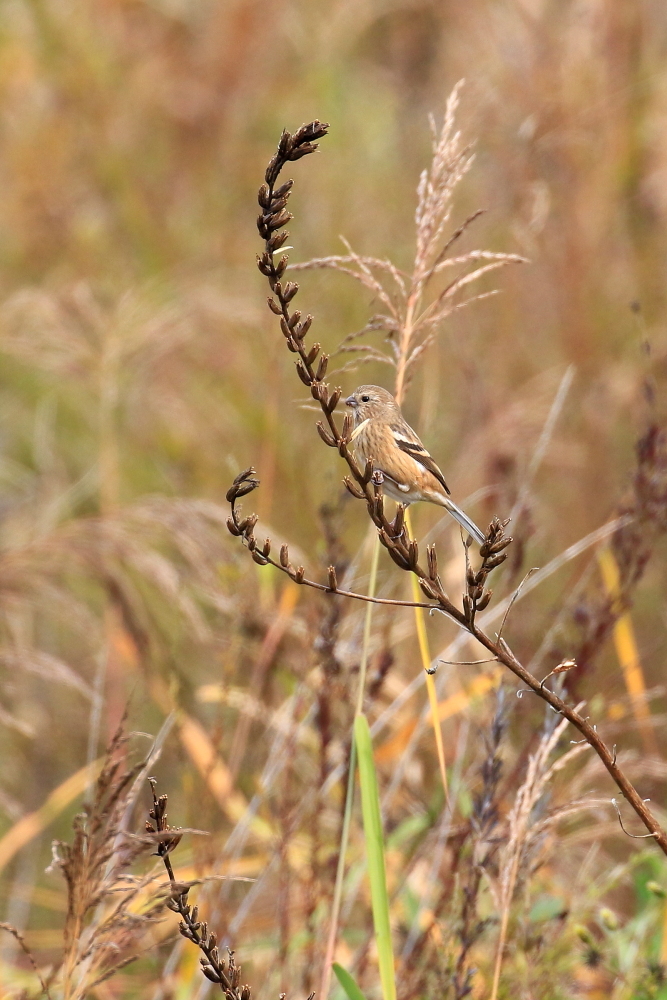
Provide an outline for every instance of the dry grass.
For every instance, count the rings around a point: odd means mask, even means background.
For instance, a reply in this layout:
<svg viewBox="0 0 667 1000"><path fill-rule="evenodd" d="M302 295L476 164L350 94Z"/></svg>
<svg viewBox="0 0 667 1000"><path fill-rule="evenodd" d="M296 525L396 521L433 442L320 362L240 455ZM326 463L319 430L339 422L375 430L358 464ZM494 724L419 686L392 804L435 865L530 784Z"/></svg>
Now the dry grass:
<svg viewBox="0 0 667 1000"><path fill-rule="evenodd" d="M538 678L572 655L580 668L563 679L660 818L665 781L663 428L665 424L665 106L667 18L659 5L603 2L441 5L248 4L19 3L8 6L0 35L0 334L2 403L0 583L0 835L19 833L2 866L3 918L21 937L3 934L0 979L9 996L41 990L20 939L54 996L147 997L203 994L195 947L175 934L171 914L157 925L112 902L113 879L129 873L108 856L118 816L91 787L87 825L78 823L64 872L47 871L53 839L69 842L87 765L110 742L128 703L131 729L154 733L175 712L156 773L174 822L211 833L183 840L173 855L176 878L188 883L221 948L233 944L255 997L305 996L319 984L339 841L345 766L363 628L364 606L305 591L267 567L255 567L225 530L227 483L246 464L258 468L260 523L319 581L334 564L339 587L364 592L369 559L363 508L342 496L340 460L318 440L253 268L256 181L282 127L319 116L332 124L325 152L295 170L294 259L318 258L330 267L303 274L302 291L324 351L365 363L363 380L395 385L397 336L410 330L402 376L404 410L479 523L514 512L513 545L484 616L495 613L533 565L550 569L529 579L502 632ZM554 744L557 716L509 686L498 721L494 668L438 614L427 620L431 648L448 661L435 673L453 809L445 810L411 610L395 605L375 609L366 710L375 728L400 998L490 996L499 955L499 996L657 998L663 994L665 868L649 841L629 840L617 824L607 777L590 750L571 750L569 729ZM354 818L337 956L372 999L378 994L360 826ZM619 612L631 615L658 753L647 755L611 640ZM429 509L418 509L415 528L438 543L440 577L452 599L462 593L465 569L457 533ZM619 569L620 601L609 601L590 534L626 514L607 534ZM409 601L406 578L384 557L377 591L386 600ZM82 872L89 846L103 862L73 897L66 870ZM430 158L428 113L434 114L436 165L413 194ZM143 784L131 828L140 829L151 799ZM433 221L414 249L414 207ZM155 870L137 858L132 893ZM93 988L91 984L137 952L139 958ZM633 835L645 832L625 806L622 820ZM456 116L446 96L464 75ZM252 877L254 884L207 879L211 874ZM344 392L361 379L344 368ZM121 763L105 794L133 765ZM438 254L456 232L446 265Z"/></svg>

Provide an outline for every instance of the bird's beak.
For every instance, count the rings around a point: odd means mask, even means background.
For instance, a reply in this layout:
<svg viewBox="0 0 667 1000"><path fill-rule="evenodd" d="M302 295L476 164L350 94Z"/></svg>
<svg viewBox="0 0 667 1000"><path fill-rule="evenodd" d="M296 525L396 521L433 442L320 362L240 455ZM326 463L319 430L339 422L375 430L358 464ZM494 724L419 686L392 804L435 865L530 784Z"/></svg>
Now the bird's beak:
<svg viewBox="0 0 667 1000"><path fill-rule="evenodd" d="M350 407L355 409L358 405L358 403L355 397L351 395L345 400L345 404Z"/></svg>

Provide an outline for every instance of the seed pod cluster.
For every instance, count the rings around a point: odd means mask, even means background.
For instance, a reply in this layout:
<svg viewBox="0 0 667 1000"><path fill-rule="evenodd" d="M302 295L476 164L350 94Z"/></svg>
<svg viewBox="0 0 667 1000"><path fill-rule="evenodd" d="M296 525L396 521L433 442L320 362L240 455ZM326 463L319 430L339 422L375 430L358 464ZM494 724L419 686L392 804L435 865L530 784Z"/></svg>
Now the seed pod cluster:
<svg viewBox="0 0 667 1000"><path fill-rule="evenodd" d="M504 530L509 522L494 518L489 526L485 540L480 548L480 552L483 562L479 569L475 571L468 563L466 573L466 591L463 596L463 610L466 621L472 624L478 611L482 611L488 606L493 592L485 587L487 577L491 571L505 561L507 554L504 550L512 543L512 536L505 536Z"/></svg>

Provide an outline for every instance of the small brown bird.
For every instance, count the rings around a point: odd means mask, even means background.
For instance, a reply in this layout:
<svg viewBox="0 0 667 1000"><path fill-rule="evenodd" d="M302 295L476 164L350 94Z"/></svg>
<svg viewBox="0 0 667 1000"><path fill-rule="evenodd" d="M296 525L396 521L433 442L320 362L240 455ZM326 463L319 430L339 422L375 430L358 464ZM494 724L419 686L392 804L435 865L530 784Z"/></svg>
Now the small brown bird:
<svg viewBox="0 0 667 1000"><path fill-rule="evenodd" d="M351 439L362 462L372 461L374 471L380 471L384 477L384 492L393 499L406 505L421 500L443 506L480 545L486 540L484 534L464 512L448 498L449 490L442 473L416 434L404 419L399 406L392 395L383 388L371 385L362 385L345 400L354 413L354 428Z"/></svg>

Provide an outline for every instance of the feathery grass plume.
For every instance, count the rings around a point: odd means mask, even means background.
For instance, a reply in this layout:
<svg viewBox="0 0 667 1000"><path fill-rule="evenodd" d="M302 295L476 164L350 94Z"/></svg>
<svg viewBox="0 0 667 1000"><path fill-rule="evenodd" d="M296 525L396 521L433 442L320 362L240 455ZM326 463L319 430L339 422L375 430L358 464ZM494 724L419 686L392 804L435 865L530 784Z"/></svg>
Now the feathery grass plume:
<svg viewBox="0 0 667 1000"><path fill-rule="evenodd" d="M54 843L52 868L61 870L67 886L67 908L63 932L64 948L61 966L53 978L67 1000L83 1000L96 987L135 959L146 948L146 935L153 923L163 915L164 905L154 889L155 874L136 878L129 873L130 866L148 849L144 840L130 838L126 832L127 810L133 801L133 784L143 765L126 766L126 736L121 725L109 745L94 790L92 800L74 821L74 839L71 844L59 841Z"/></svg>
<svg viewBox="0 0 667 1000"><path fill-rule="evenodd" d="M557 722L554 717L547 717L544 731L536 751L529 757L526 775L518 791L507 821L507 839L500 850L498 858L498 877L490 877L490 885L500 917L500 923L490 1000L496 1000L498 993L509 924L511 905L521 878L528 876L531 865L537 866L536 853L546 832L564 817L588 809L597 804L586 800L571 803L542 817L537 815L538 807L544 796L547 787L555 775L588 748L585 740L561 754L554 763L549 763L567 727L567 719Z"/></svg>
<svg viewBox="0 0 667 1000"><path fill-rule="evenodd" d="M449 97L441 127L431 115L432 161L429 169L422 172L417 190L415 257L411 274L405 275L392 261L356 254L345 240L348 255L319 258L290 266L289 270L329 268L345 273L362 284L385 310L373 315L364 328L346 337L338 348L340 353L354 353L358 357L341 370L351 370L360 363L379 362L395 368L395 398L402 403L417 362L434 342L444 321L454 312L498 293L496 289L468 295L468 287L489 273L510 263L525 262L525 258L515 254L472 249L458 256L450 256L449 251L483 211L476 211L447 236L446 231L451 221L455 189L472 165L475 156L464 142L455 121L463 81L459 81ZM355 342L374 332L383 333L391 351L384 351L368 343ZM447 279L448 269L459 269L452 278Z"/></svg>

